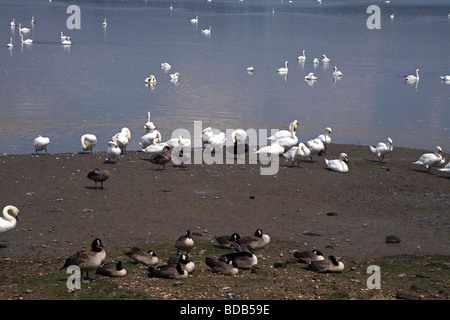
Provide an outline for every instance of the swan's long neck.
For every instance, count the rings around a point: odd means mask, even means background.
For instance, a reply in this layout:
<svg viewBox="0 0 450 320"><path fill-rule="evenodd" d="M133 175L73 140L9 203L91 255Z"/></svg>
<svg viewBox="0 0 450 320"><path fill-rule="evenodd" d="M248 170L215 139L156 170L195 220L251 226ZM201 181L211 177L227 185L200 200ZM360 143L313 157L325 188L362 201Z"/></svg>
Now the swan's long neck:
<svg viewBox="0 0 450 320"><path fill-rule="evenodd" d="M150 122L150 112L148 112L148 121L146 122Z"/></svg>
<svg viewBox="0 0 450 320"><path fill-rule="evenodd" d="M4 218L8 221L13 221L14 219L13 215L14 217L15 215L16 217L19 211L17 208L11 205L5 206L2 213ZM10 216L9 211L12 211L13 217L11 214Z"/></svg>

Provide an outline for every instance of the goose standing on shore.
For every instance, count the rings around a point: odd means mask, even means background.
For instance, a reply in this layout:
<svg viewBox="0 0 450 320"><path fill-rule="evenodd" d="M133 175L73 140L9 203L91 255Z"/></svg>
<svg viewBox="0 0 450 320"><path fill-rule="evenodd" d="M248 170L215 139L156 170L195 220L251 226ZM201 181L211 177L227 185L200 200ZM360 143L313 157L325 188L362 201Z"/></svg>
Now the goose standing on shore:
<svg viewBox="0 0 450 320"><path fill-rule="evenodd" d="M101 185L100 188L103 189L104 189L103 184L110 176L110 174L108 170L101 170L97 168L93 170L89 172L88 171L87 178L95 182L95 188L97 188L97 184L99 181Z"/></svg>
<svg viewBox="0 0 450 320"><path fill-rule="evenodd" d="M81 145L84 153L88 151L92 152L97 143L97 137L93 134L85 134L81 136Z"/></svg>
<svg viewBox="0 0 450 320"><path fill-rule="evenodd" d="M393 143L391 139L392 138L387 138L387 139L386 143L382 142L379 142L374 148L373 146L369 146L372 153L376 155L379 158L380 162L383 162L385 155L392 151L393 149Z"/></svg>
<svg viewBox="0 0 450 320"><path fill-rule="evenodd" d="M48 144L49 146L50 140L48 137L42 137L40 134L39 136L35 138L34 143L35 154L36 154L40 151L41 151L45 150L46 154L48 152L47 149Z"/></svg>
<svg viewBox="0 0 450 320"><path fill-rule="evenodd" d="M412 163L415 164L425 166L428 172L428 173L432 174L431 171L431 167L438 164L442 161L442 150L440 146L436 146L434 152L435 153L426 153L421 156L417 161Z"/></svg>
<svg viewBox="0 0 450 320"><path fill-rule="evenodd" d="M346 163L348 160L348 158L346 154L345 153L341 153L339 156L339 158L340 159L330 160L325 159L325 162L329 169L333 171L339 172L343 172L344 173L349 171L349 169Z"/></svg>
<svg viewBox="0 0 450 320"><path fill-rule="evenodd" d="M99 266L100 267L106 257L106 253L103 248L104 247L100 239L97 238L92 242L90 251L80 251L76 253L67 259L65 263L60 269L60 270L68 267L72 265L77 265L80 269L82 277L84 271L86 273L86 279L89 280L89 272L95 272Z"/></svg>
<svg viewBox="0 0 450 320"><path fill-rule="evenodd" d="M0 218L0 233L6 232L12 229L17 226L17 222L19 219L19 209L16 207L12 205L8 205L3 208L2 215Z"/></svg>
<svg viewBox="0 0 450 320"><path fill-rule="evenodd" d="M194 246L194 241L191 235L191 234L190 230L186 230L186 233L178 238L175 243L175 248L177 248L177 257L180 253L181 252L185 252L187 255L191 251Z"/></svg>
<svg viewBox="0 0 450 320"><path fill-rule="evenodd" d="M165 170L165 164L166 164L171 161L171 149L169 146L165 145L162 150L161 153L156 153L154 154L149 158L150 162L159 166L163 165L163 170Z"/></svg>

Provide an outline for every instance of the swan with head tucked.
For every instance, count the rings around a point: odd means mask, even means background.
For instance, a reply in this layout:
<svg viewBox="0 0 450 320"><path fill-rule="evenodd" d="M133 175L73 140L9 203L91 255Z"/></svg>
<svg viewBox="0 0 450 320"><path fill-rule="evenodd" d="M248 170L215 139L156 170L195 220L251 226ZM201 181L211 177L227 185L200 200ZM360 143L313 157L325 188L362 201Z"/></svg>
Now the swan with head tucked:
<svg viewBox="0 0 450 320"><path fill-rule="evenodd" d="M322 56L323 59L322 60L323 63L328 63L332 60L330 59L329 59L324 53Z"/></svg>
<svg viewBox="0 0 450 320"><path fill-rule="evenodd" d="M123 128L122 128L121 132L117 133L112 137L112 141L116 142L119 147L120 148L122 153L125 151L128 144L131 139L131 134L129 129L125 127Z"/></svg>
<svg viewBox="0 0 450 320"><path fill-rule="evenodd" d="M318 58L314 58L313 61L313 63L316 64L314 65L319 64L319 59Z"/></svg>
<svg viewBox="0 0 450 320"><path fill-rule="evenodd" d="M285 61L285 67L278 68L277 71L279 73L283 73L283 74L288 72L288 61Z"/></svg>
<svg viewBox="0 0 450 320"><path fill-rule="evenodd" d="M343 76L342 72L338 70L336 66L334 66L333 76L336 77L341 77Z"/></svg>
<svg viewBox="0 0 450 320"><path fill-rule="evenodd" d="M231 136L233 143L233 153L236 154L240 154L248 152L249 148L249 146L247 142L246 143L247 138L247 134L245 130L241 129L237 129L232 132Z"/></svg>
<svg viewBox="0 0 450 320"><path fill-rule="evenodd" d="M81 136L81 143L83 151L91 151L91 153L93 149L97 143L97 137L93 134L85 134Z"/></svg>
<svg viewBox="0 0 450 320"><path fill-rule="evenodd" d="M170 74L170 77L173 82L174 81L178 81L180 76L180 73L178 72L174 72L176 73Z"/></svg>
<svg viewBox="0 0 450 320"><path fill-rule="evenodd" d="M153 143L148 146L144 149L142 149L142 151L151 155L163 153L162 152L165 146L167 146L167 144L160 142L162 141L158 138L154 138L156 139L153 139Z"/></svg>
<svg viewBox="0 0 450 320"><path fill-rule="evenodd" d="M450 172L450 162L449 162L444 166L446 167L438 169L439 171L446 172Z"/></svg>
<svg viewBox="0 0 450 320"><path fill-rule="evenodd" d="M36 152L35 151L36 155L39 151L41 151L45 150L47 153L47 147L50 142L50 139L47 137L43 137L40 135L34 139L34 148Z"/></svg>
<svg viewBox="0 0 450 320"><path fill-rule="evenodd" d="M0 233L2 233L8 231L12 229L16 226L18 220L19 210L18 208L12 205L8 205L3 208L2 215L0 218Z"/></svg>
<svg viewBox="0 0 450 320"><path fill-rule="evenodd" d="M120 160L121 152L122 154L121 150L118 145L115 141L109 141L108 144L107 154L108 156L108 161L112 162L111 161L111 159L116 159Z"/></svg>
<svg viewBox="0 0 450 320"><path fill-rule="evenodd" d="M405 75L405 77L404 75L405 81L410 82L418 81L419 79L419 69L416 69L416 75Z"/></svg>
<svg viewBox="0 0 450 320"><path fill-rule="evenodd" d="M413 162L413 164L421 165L426 167L429 174L430 173L431 175L431 167L435 165L440 164L442 160L442 150L440 146L436 146L434 152L435 153L426 153L421 156L416 162Z"/></svg>
<svg viewBox="0 0 450 320"><path fill-rule="evenodd" d="M282 155L285 151L285 148L277 143L275 142L270 145L261 147L258 151L257 151L254 153L260 154L264 154L268 156L278 155Z"/></svg>
<svg viewBox="0 0 450 320"><path fill-rule="evenodd" d="M10 41L7 45L7 47L12 48L13 46L13 40L11 36Z"/></svg>
<svg viewBox="0 0 450 320"><path fill-rule="evenodd" d="M254 67L252 66L250 66L246 68L246 71L249 73L253 73L254 71Z"/></svg>
<svg viewBox="0 0 450 320"><path fill-rule="evenodd" d="M298 56L298 60L301 61L305 61L306 59L305 50L303 50L302 53L302 55Z"/></svg>
<svg viewBox="0 0 450 320"><path fill-rule="evenodd" d="M349 169L346 163L348 160L348 158L346 154L345 153L341 153L339 156L339 159L331 160L329 160L325 159L325 162L329 169L333 171L340 172L347 172L350 170Z"/></svg>
<svg viewBox="0 0 450 320"><path fill-rule="evenodd" d="M300 159L306 157L310 156L310 150L308 149L304 143L299 143L299 145L291 148L290 150L283 154L283 155L286 159L286 161L292 161L292 165L293 167L296 160L298 168L300 165Z"/></svg>
<svg viewBox="0 0 450 320"><path fill-rule="evenodd" d="M161 68L165 70L167 70L171 69L171 65L169 63L165 62L164 62L162 63L161 64Z"/></svg>
<svg viewBox="0 0 450 320"><path fill-rule="evenodd" d="M206 35L210 35L211 33L211 27L210 25L208 29L202 29L202 34Z"/></svg>
<svg viewBox="0 0 450 320"><path fill-rule="evenodd" d="M310 160L312 163L312 156L315 155L321 154L325 149L325 147L323 143L319 138L315 138L310 140L305 143L308 148L310 151Z"/></svg>
<svg viewBox="0 0 450 320"><path fill-rule="evenodd" d="M224 132L220 132L216 134L215 135L211 127L207 127L209 128L205 128L202 132L202 136L203 148L208 147L213 149L218 148L218 149L222 148L225 144L226 140L226 136Z"/></svg>
<svg viewBox="0 0 450 320"><path fill-rule="evenodd" d="M151 122L150 112L148 112L147 122L145 123L144 128L146 131L148 133L156 129L156 127L152 121Z"/></svg>
<svg viewBox="0 0 450 320"><path fill-rule="evenodd" d="M371 146L369 146L372 153L376 155L379 158L380 162L383 162L385 155L392 151L393 149L393 143L391 138L387 138L387 139L386 143L382 142L379 142L375 147Z"/></svg>
<svg viewBox="0 0 450 320"><path fill-rule="evenodd" d="M305 79L306 81L317 80L317 76L312 72L309 73L309 74L305 76Z"/></svg>
<svg viewBox="0 0 450 320"><path fill-rule="evenodd" d="M150 130L148 133L141 137L139 144L142 150L154 143L154 139L159 139L157 140L161 141L161 133L157 130Z"/></svg>
<svg viewBox="0 0 450 320"><path fill-rule="evenodd" d="M32 39L28 39L24 40L23 38L23 34L20 33L20 37L22 45L23 44L32 44L33 42L33 40Z"/></svg>
<svg viewBox="0 0 450 320"><path fill-rule="evenodd" d="M440 76L441 80L446 82L450 82L450 75L446 75L444 76Z"/></svg>

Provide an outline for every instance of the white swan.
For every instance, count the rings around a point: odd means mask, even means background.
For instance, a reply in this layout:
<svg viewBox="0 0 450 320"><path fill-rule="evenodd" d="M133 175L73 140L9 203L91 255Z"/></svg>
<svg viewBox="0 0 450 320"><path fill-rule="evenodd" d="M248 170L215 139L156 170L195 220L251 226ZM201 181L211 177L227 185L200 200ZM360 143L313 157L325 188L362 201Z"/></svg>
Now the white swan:
<svg viewBox="0 0 450 320"><path fill-rule="evenodd" d="M153 130L142 136L140 141L139 144L142 150L149 146L154 142L154 139L159 139L157 140L161 141L161 133L157 130Z"/></svg>
<svg viewBox="0 0 450 320"><path fill-rule="evenodd" d="M329 59L324 53L322 56L323 59L322 60L323 63L328 63L332 60L330 59Z"/></svg>
<svg viewBox="0 0 450 320"><path fill-rule="evenodd" d="M7 48L8 47L12 48L13 46L13 40L14 39L10 38L10 42L7 44Z"/></svg>
<svg viewBox="0 0 450 320"><path fill-rule="evenodd" d="M237 129L232 132L231 136L233 144L233 153L236 154L240 154L248 152L249 148L249 146L247 142L246 143L247 138L247 134L245 130L241 129Z"/></svg>
<svg viewBox="0 0 450 320"><path fill-rule="evenodd" d="M305 75L305 80L317 80L317 76L312 72L310 72L306 77Z"/></svg>
<svg viewBox="0 0 450 320"><path fill-rule="evenodd" d="M61 44L64 45L71 45L71 37L66 37L65 39L61 41Z"/></svg>
<svg viewBox="0 0 450 320"><path fill-rule="evenodd" d="M34 17L35 16L32 16L31 23L34 24L36 23L36 21Z"/></svg>
<svg viewBox="0 0 450 320"><path fill-rule="evenodd" d="M446 82L450 82L450 75L446 75L444 76L440 76L441 80Z"/></svg>
<svg viewBox="0 0 450 320"><path fill-rule="evenodd" d="M63 33L61 30L60 35L61 42L65 40L68 40L69 38L69 36L67 36L63 35Z"/></svg>
<svg viewBox="0 0 450 320"><path fill-rule="evenodd" d="M97 143L97 137L93 134L85 134L81 136L81 143L83 151L92 151L95 146Z"/></svg>
<svg viewBox="0 0 450 320"><path fill-rule="evenodd" d="M28 39L24 40L23 38L23 34L20 34L21 42L23 44L32 44L33 42L33 40L32 39Z"/></svg>
<svg viewBox="0 0 450 320"><path fill-rule="evenodd" d="M295 161L297 161L297 166L300 166L300 159L306 157L310 156L310 151L308 147L303 143L299 143L299 145L295 147L293 147L287 152L282 155L286 158L286 161L290 161L292 162L292 166L294 166Z"/></svg>
<svg viewBox="0 0 450 320"><path fill-rule="evenodd" d="M157 138L155 138L151 144L142 150L144 152L152 155L154 154L161 153L167 144L163 143L161 143L161 140Z"/></svg>
<svg viewBox="0 0 450 320"><path fill-rule="evenodd" d="M435 165L440 163L442 159L442 150L440 146L436 146L434 152L435 153L428 153L424 154L415 162L412 163L414 164L421 165L426 167L428 172L431 174L430 168Z"/></svg>
<svg viewBox="0 0 450 320"><path fill-rule="evenodd" d="M104 18L103 25L105 28L107 25L107 23L106 18Z"/></svg>
<svg viewBox="0 0 450 320"><path fill-rule="evenodd" d="M214 134L211 127L208 127L202 131L202 140L204 148L206 146L205 145L211 148L222 148L225 144L226 140L226 136L224 132L219 132L218 134Z"/></svg>
<svg viewBox="0 0 450 320"><path fill-rule="evenodd" d="M296 126L291 126L290 136L284 136L275 140L272 140L272 142L274 142L282 146L285 150L286 151L295 146L298 144L298 138L296 135Z"/></svg>
<svg viewBox="0 0 450 320"><path fill-rule="evenodd" d="M202 29L202 34L209 35L210 35L211 31L211 27L210 25L208 29Z"/></svg>
<svg viewBox="0 0 450 320"><path fill-rule="evenodd" d="M171 65L169 63L165 62L164 62L162 63L161 64L161 68L165 70L167 70L171 69Z"/></svg>
<svg viewBox="0 0 450 320"><path fill-rule="evenodd" d="M248 67L246 69L247 72L252 73L254 72L254 67L252 66Z"/></svg>
<svg viewBox="0 0 450 320"><path fill-rule="evenodd" d="M191 19L191 21L190 19L191 23L198 23L198 16L196 16L196 17Z"/></svg>
<svg viewBox="0 0 450 320"><path fill-rule="evenodd" d="M0 217L0 233L2 233L8 231L12 229L16 226L18 220L19 210L18 208L12 205L8 205L3 208L2 215L2 217Z"/></svg>
<svg viewBox="0 0 450 320"><path fill-rule="evenodd" d="M108 156L108 161L111 161L111 159L116 159L120 160L120 157L122 152L117 143L113 141L109 141L108 144L107 154Z"/></svg>
<svg viewBox="0 0 450 320"><path fill-rule="evenodd" d="M314 64L319 64L319 59L318 58L314 58L313 61Z"/></svg>
<svg viewBox="0 0 450 320"><path fill-rule="evenodd" d="M393 150L393 146L392 139L388 137L386 143L382 142L379 142L375 147L371 146L369 146L372 153L374 153L379 159L381 163L384 159L385 155Z"/></svg>
<svg viewBox="0 0 450 320"><path fill-rule="evenodd" d="M116 143L121 150L122 154L125 151L128 144L131 139L131 133L129 129L125 127L123 128L122 128L121 132L117 133L112 137L112 141L116 142Z"/></svg>
<svg viewBox="0 0 450 320"><path fill-rule="evenodd" d="M330 127L326 127L325 129L325 133L319 135L317 138L321 140L324 145L325 149L324 151L326 151L327 145L330 144L331 144L331 139L332 129Z"/></svg>
<svg viewBox="0 0 450 320"><path fill-rule="evenodd" d="M176 72L172 74L170 74L171 81L172 80L178 80L180 76L180 73Z"/></svg>
<svg viewBox="0 0 450 320"><path fill-rule="evenodd" d="M16 25L15 18L13 18L14 19L10 22L10 26L12 27L15 27Z"/></svg>
<svg viewBox="0 0 450 320"><path fill-rule="evenodd" d="M21 28L21 24L19 22L19 32L21 32L26 33L30 31L30 29L25 27L23 28Z"/></svg>
<svg viewBox="0 0 450 320"><path fill-rule="evenodd" d="M334 66L333 76L335 77L339 77L343 76L342 72L338 70L336 66Z"/></svg>
<svg viewBox="0 0 450 320"><path fill-rule="evenodd" d="M254 153L261 154L266 154L267 156L272 155L281 155L286 152L285 151L284 147L283 147L277 143L273 143L273 144L266 146L262 147L257 151Z"/></svg>
<svg viewBox="0 0 450 320"><path fill-rule="evenodd" d="M285 61L285 65L284 69L283 67L277 69L277 72L280 73L287 73L288 71L288 61Z"/></svg>
<svg viewBox="0 0 450 320"><path fill-rule="evenodd" d="M303 50L302 53L302 55L298 56L298 60L301 61L305 61L306 59L305 50Z"/></svg>
<svg viewBox="0 0 450 320"><path fill-rule="evenodd" d="M172 149L190 148L191 146L191 140L186 138L183 138L181 135L176 138L169 139L169 140L164 143L167 145Z"/></svg>
<svg viewBox="0 0 450 320"><path fill-rule="evenodd" d="M347 172L349 171L348 167L346 163L348 160L348 158L346 154L345 153L341 153L339 156L339 159L333 160L329 160L325 159L325 163L327 164L328 168L332 170L332 171L341 172Z"/></svg>
<svg viewBox="0 0 450 320"><path fill-rule="evenodd" d="M153 75L151 75L145 79L145 84L155 84L156 82L156 77Z"/></svg>
<svg viewBox="0 0 450 320"><path fill-rule="evenodd" d="M34 139L34 148L36 152L36 154L40 151L41 151L45 150L47 153L47 147L50 142L50 139L47 137L43 137L40 135Z"/></svg>
<svg viewBox="0 0 450 320"><path fill-rule="evenodd" d="M405 75L405 77L404 75L405 81L410 82L418 81L419 79L419 69L416 69L416 75Z"/></svg>
<svg viewBox="0 0 450 320"><path fill-rule="evenodd" d="M316 139L312 139L306 142L306 146L309 148L310 152L310 161L312 161L312 155L317 155L325 151L325 147L323 143L319 138L314 138Z"/></svg>
<svg viewBox="0 0 450 320"><path fill-rule="evenodd" d="M273 135L268 138L272 143L278 141L276 140L280 139L284 137L290 137L294 134L292 132L297 130L298 126L298 120L294 120L294 121L290 123L288 127L290 129L288 130L282 130L278 131Z"/></svg>
<svg viewBox="0 0 450 320"><path fill-rule="evenodd" d="M440 171L445 172L450 172L450 161L449 164L448 162L444 168L437 169Z"/></svg>
<svg viewBox="0 0 450 320"><path fill-rule="evenodd" d="M394 19L394 14L393 12L390 16L391 19Z"/></svg>
<svg viewBox="0 0 450 320"><path fill-rule="evenodd" d="M149 133L156 129L156 127L152 121L151 122L150 112L148 112L147 122L145 123L144 128L145 129L147 133Z"/></svg>

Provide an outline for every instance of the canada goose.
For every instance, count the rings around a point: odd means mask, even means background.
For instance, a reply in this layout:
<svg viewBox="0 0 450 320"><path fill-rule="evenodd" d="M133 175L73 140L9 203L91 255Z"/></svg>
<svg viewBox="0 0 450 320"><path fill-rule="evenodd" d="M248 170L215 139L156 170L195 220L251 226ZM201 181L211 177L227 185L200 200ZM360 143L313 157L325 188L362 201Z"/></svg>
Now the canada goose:
<svg viewBox="0 0 450 320"><path fill-rule="evenodd" d="M84 152L89 151L91 151L92 152L97 143L97 137L93 134L85 134L81 136L81 142L82 148Z"/></svg>
<svg viewBox="0 0 450 320"><path fill-rule="evenodd" d="M329 256L328 259L319 261L313 261L308 263L307 270L309 270L321 273L330 272L341 272L344 268L344 264L336 259L334 256Z"/></svg>
<svg viewBox="0 0 450 320"><path fill-rule="evenodd" d="M131 252L127 252L125 253L129 258L132 263L134 263L139 264L137 263L143 264L149 266L155 265L160 262L154 250L142 251L138 248L137 247L133 247Z"/></svg>
<svg viewBox="0 0 450 320"><path fill-rule="evenodd" d="M434 153L428 153L424 154L415 162L412 163L414 164L426 166L428 173L432 174L431 171L431 167L435 165L440 163L442 159L442 150L440 146L436 146L435 149Z"/></svg>
<svg viewBox="0 0 450 320"><path fill-rule="evenodd" d="M296 251L293 252L293 257L299 262L304 263L308 263L314 261L319 261L324 260L324 258L323 254L319 251L315 249L311 251L304 251L300 252Z"/></svg>
<svg viewBox="0 0 450 320"><path fill-rule="evenodd" d="M179 256L179 262L175 265L170 265L166 264L159 266L155 267L151 266L148 269L149 274L148 275L149 277L153 277L173 279L182 279L188 277L188 272L186 269L187 258L185 254Z"/></svg>
<svg viewBox="0 0 450 320"><path fill-rule="evenodd" d="M206 257L205 261L206 265L210 267L211 271L214 273L218 273L228 275L234 275L238 273L239 271L235 264L232 260L225 257L221 259L218 259Z"/></svg>
<svg viewBox="0 0 450 320"><path fill-rule="evenodd" d="M18 220L19 210L18 208L12 205L8 205L3 208L2 215L0 218L0 233L2 233L8 231L12 229L16 226Z"/></svg>
<svg viewBox="0 0 450 320"><path fill-rule="evenodd" d="M110 172L107 170L100 170L97 168L91 171L87 174L87 178L94 181L95 183L95 188L97 188L97 182L99 182L101 183L101 187L99 188L103 189L103 182L107 180L110 176Z"/></svg>
<svg viewBox="0 0 450 320"><path fill-rule="evenodd" d="M252 252L246 251L238 251L240 252L235 252L223 255L218 259L226 262L231 260L236 268L245 270L250 269L255 265L257 264L257 258Z"/></svg>
<svg viewBox="0 0 450 320"><path fill-rule="evenodd" d="M192 237L191 238L191 234L190 230L187 230L185 234L185 235L180 236L177 240L175 244L175 248L177 248L177 257L180 253L181 252L186 252L187 255L194 246L194 241Z"/></svg>
<svg viewBox="0 0 450 320"><path fill-rule="evenodd" d="M46 150L44 151L48 152L47 147L50 142L50 139L47 137L42 137L40 134L34 141L34 148L36 152L34 153L36 154L40 151Z"/></svg>
<svg viewBox="0 0 450 320"><path fill-rule="evenodd" d="M220 247L225 248L232 248L232 243L241 238L241 236L237 233L236 232L229 235L224 235L215 237L215 239L218 243Z"/></svg>
<svg viewBox="0 0 450 320"><path fill-rule="evenodd" d="M190 259L188 254L185 254L183 259L185 260L185 265L184 267L188 273L189 274L190 274L194 271L195 267L195 263ZM179 259L179 257L171 257L170 259L169 257L166 264L174 266L178 263Z"/></svg>
<svg viewBox="0 0 450 320"><path fill-rule="evenodd" d="M91 247L91 251L80 251L76 253L67 259L65 263L60 269L60 270L68 267L72 265L77 265L80 269L82 277L83 272L86 272L86 279L89 280L89 271L96 271L98 267L100 267L102 263L106 256L106 252L102 249L103 245L100 239L98 238L92 241Z"/></svg>
<svg viewBox="0 0 450 320"><path fill-rule="evenodd" d="M171 161L171 149L168 145L164 146L162 151L163 152L154 154L149 158L150 162L159 166L162 165L163 167L163 171L165 168L165 164Z"/></svg>
<svg viewBox="0 0 450 320"><path fill-rule="evenodd" d="M381 142L379 142L375 147L371 146L369 146L372 153L374 153L379 158L380 162L383 162L385 155L393 150L393 146L391 138L388 138L386 142L387 143Z"/></svg>
<svg viewBox="0 0 450 320"><path fill-rule="evenodd" d="M254 234L255 235L241 237L241 238L236 240L235 242L239 244L244 244L252 251L261 249L270 243L270 236L266 234L263 233L261 229L257 229Z"/></svg>
<svg viewBox="0 0 450 320"><path fill-rule="evenodd" d="M126 275L127 273L126 269L122 266L122 261L118 261L117 263L113 262L105 263L98 267L95 273L98 274L111 277L122 277Z"/></svg>

